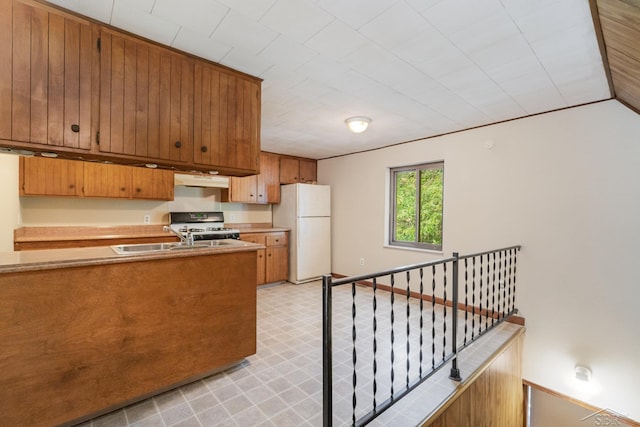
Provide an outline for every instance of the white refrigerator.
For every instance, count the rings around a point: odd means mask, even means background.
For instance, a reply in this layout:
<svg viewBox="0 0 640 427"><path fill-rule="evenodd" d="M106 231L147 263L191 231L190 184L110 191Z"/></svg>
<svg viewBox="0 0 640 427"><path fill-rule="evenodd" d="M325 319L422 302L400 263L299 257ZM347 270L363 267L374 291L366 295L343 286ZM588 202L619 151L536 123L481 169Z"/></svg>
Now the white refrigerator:
<svg viewBox="0 0 640 427"><path fill-rule="evenodd" d="M298 284L318 279L323 275L331 273L331 221L330 186L310 184L291 184L281 186L281 203L273 206L273 225L279 227L285 227L290 229L289 253L289 271L288 282Z"/></svg>

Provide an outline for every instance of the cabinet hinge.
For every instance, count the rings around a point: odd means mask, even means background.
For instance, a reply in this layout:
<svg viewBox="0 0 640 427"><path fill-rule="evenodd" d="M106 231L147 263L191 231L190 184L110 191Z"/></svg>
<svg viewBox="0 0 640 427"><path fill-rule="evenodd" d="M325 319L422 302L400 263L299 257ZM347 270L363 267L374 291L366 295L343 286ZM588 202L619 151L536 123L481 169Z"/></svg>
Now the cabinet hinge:
<svg viewBox="0 0 640 427"><path fill-rule="evenodd" d="M96 144L99 145L100 143L100 133L98 130L96 133Z"/></svg>
<svg viewBox="0 0 640 427"><path fill-rule="evenodd" d="M97 48L100 53L101 51L101 38L98 38L97 41Z"/></svg>

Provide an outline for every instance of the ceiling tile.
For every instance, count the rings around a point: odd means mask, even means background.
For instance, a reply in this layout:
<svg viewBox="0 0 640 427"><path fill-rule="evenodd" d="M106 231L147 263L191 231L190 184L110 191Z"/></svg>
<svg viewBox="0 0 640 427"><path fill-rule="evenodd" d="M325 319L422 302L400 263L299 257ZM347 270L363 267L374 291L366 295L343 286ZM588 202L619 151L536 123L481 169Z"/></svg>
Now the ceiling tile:
<svg viewBox="0 0 640 427"><path fill-rule="evenodd" d="M208 0L183 0L179 2L172 0L155 0L152 14L168 21L173 22L179 25L188 27L191 31L200 33L206 36L210 36L217 26L222 20L230 9L216 1Z"/></svg>
<svg viewBox="0 0 640 427"><path fill-rule="evenodd" d="M376 72L376 71L381 65L392 62L396 60L395 56L374 44L370 43L355 51L350 55L341 59L339 63L343 64L365 75L369 75Z"/></svg>
<svg viewBox="0 0 640 427"><path fill-rule="evenodd" d="M229 67L246 73L254 76L258 76L274 65L274 62L266 58L244 52L238 48L232 48L219 62L224 65Z"/></svg>
<svg viewBox="0 0 640 427"><path fill-rule="evenodd" d="M347 1L343 0L318 0L317 5L353 28L358 29L373 19L385 10L401 0L351 0Z"/></svg>
<svg viewBox="0 0 640 427"><path fill-rule="evenodd" d="M359 32L385 48L390 50L414 38L414 34L421 32L424 27L428 24L426 20L413 9L403 2L398 2L393 6L380 14L359 29Z"/></svg>
<svg viewBox="0 0 640 427"><path fill-rule="evenodd" d="M82 14L105 23L109 23L111 19L111 14L113 6L113 0L97 0L93 1L79 0L51 0L49 2Z"/></svg>
<svg viewBox="0 0 640 427"><path fill-rule="evenodd" d="M253 20L257 21L275 4L277 0L217 0L221 3L233 10L244 15Z"/></svg>
<svg viewBox="0 0 640 427"><path fill-rule="evenodd" d="M441 56L445 50L456 49L450 41L444 37L440 31L439 31L429 23L425 23L424 27L420 31L415 33L412 38L408 39L401 45L394 48L394 53L401 58L412 64L424 63L434 57Z"/></svg>
<svg viewBox="0 0 640 427"><path fill-rule="evenodd" d="M137 9L128 7L124 1L117 1L114 5L111 24L117 27L134 33L158 42L165 45L171 45L180 28L177 24L170 22Z"/></svg>
<svg viewBox="0 0 640 427"><path fill-rule="evenodd" d="M298 42L303 43L331 22L335 18L318 7L313 3L307 0L278 0L274 6L270 8L260 20L261 23L275 31L285 35Z"/></svg>
<svg viewBox="0 0 640 427"><path fill-rule="evenodd" d="M229 53L232 48L231 46L218 42L214 43L211 39L199 33L190 30L182 27L173 42L172 46L176 48L200 57L208 59L218 63L223 57Z"/></svg>
<svg viewBox="0 0 640 427"><path fill-rule="evenodd" d="M370 41L355 30L339 20L334 20L308 40L305 45L327 58L336 60L344 57L356 50L365 46Z"/></svg>
<svg viewBox="0 0 640 427"><path fill-rule="evenodd" d="M427 9L421 13L428 21L442 32L446 36L448 36L469 27L482 20L491 16L502 12L503 8L501 4L498 0L447 0L438 3Z"/></svg>
<svg viewBox="0 0 640 427"><path fill-rule="evenodd" d="M317 54L310 49L286 37L286 36L279 36L256 56L266 62L276 63L286 68L295 69L314 58Z"/></svg>
<svg viewBox="0 0 640 427"><path fill-rule="evenodd" d="M427 60L416 65L417 68L431 77L437 79L450 73L462 68L467 68L473 65L473 62L456 49L450 49L440 53L440 54L432 57Z"/></svg>
<svg viewBox="0 0 640 427"><path fill-rule="evenodd" d="M531 42L536 41L565 30L574 26L588 26L592 31L593 25L588 1L578 0L564 0L550 3L544 6L536 8L537 11L515 20L524 36Z"/></svg>
<svg viewBox="0 0 640 427"><path fill-rule="evenodd" d="M210 38L217 43L219 42L224 44L242 49L244 52L256 54L262 50L276 38L279 34L274 31L257 22L256 22L237 12L232 10L224 18Z"/></svg>

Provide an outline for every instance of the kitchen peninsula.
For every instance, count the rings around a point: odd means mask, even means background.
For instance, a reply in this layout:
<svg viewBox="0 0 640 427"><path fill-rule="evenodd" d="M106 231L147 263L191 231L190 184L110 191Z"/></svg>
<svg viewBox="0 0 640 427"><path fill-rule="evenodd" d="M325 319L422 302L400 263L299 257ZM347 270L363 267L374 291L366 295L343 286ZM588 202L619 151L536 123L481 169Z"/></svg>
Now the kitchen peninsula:
<svg viewBox="0 0 640 427"><path fill-rule="evenodd" d="M264 245L235 241L209 248L185 249L151 252L135 255L118 255L111 247L99 247L0 253L0 405L0 426L54 425L78 422L205 376L234 364L256 352L256 254Z"/></svg>

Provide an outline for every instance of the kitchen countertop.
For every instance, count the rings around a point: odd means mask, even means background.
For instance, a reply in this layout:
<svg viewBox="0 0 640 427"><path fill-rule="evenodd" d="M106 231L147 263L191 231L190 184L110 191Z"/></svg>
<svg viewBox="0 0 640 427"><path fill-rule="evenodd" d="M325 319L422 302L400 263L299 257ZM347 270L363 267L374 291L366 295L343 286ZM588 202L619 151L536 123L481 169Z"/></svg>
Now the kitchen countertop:
<svg viewBox="0 0 640 427"><path fill-rule="evenodd" d="M0 274L26 271L43 270L83 266L142 261L166 258L188 257L265 249L263 245L230 239L225 241L233 243L233 245L228 246L168 251L129 255L120 255L108 246L61 249L54 249L8 252L0 252Z"/></svg>
<svg viewBox="0 0 640 427"><path fill-rule="evenodd" d="M224 225L227 227L239 229L241 233L257 233L280 232L287 232L291 230L289 228L273 226L269 223L229 223Z"/></svg>

